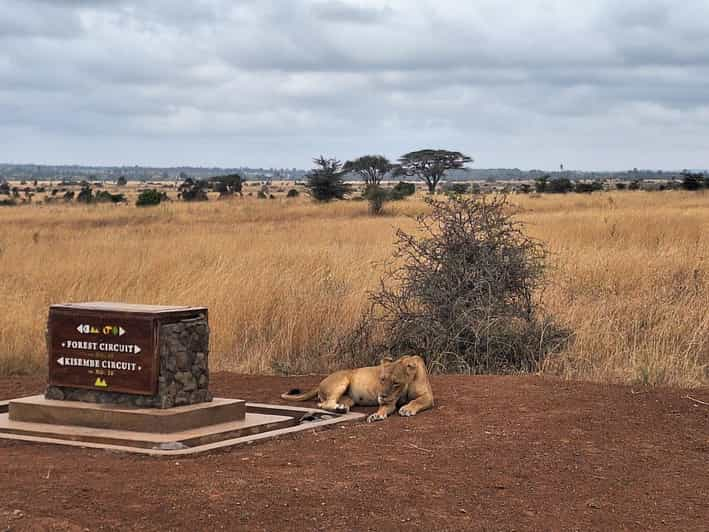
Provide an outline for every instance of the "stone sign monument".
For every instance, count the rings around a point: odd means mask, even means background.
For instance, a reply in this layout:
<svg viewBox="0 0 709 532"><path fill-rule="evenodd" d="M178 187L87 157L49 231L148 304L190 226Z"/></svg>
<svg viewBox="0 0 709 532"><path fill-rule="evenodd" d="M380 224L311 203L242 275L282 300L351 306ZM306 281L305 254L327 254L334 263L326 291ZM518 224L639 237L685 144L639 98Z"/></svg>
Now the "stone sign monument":
<svg viewBox="0 0 709 532"><path fill-rule="evenodd" d="M353 413L338 415L313 408L251 403L241 399L213 398L209 390L209 330L207 309L203 307L163 306L99 302L52 305L49 310L46 339L48 351L48 384L45 394L0 401L0 438L106 449L155 455L191 454L229 446L247 444L307 429L363 418L365 414Z"/></svg>
<svg viewBox="0 0 709 532"><path fill-rule="evenodd" d="M49 378L45 398L105 403L128 404L143 407L167 408L210 401L208 363L209 332L207 309L202 307L155 306L93 302L87 303L54 305L50 307L47 331Z"/></svg>

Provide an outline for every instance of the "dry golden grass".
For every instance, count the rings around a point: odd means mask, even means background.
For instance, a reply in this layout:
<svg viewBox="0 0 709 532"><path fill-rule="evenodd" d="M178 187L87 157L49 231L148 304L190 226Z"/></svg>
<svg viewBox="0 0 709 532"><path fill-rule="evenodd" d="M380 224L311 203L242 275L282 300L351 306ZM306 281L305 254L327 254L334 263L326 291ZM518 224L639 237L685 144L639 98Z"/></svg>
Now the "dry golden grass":
<svg viewBox="0 0 709 532"><path fill-rule="evenodd" d="M304 199L260 201L248 198L198 204L174 203L159 207L42 205L0 209L0 374L40 371L46 365L43 333L49 303L96 300L209 306L212 331L210 367L245 372L303 371L328 367L330 349L336 339L351 329L367 305L366 291L375 287L384 261L391 253L394 228L413 226L407 216L423 209L421 201L412 200L391 205L389 217L369 218L366 203L349 201L317 206ZM709 382L709 316L705 310L709 295L709 195L674 192L653 193L627 192L564 196L512 197L529 232L549 244L552 268L544 298L547 311L576 333L566 350L548 361L543 370L572 378L614 382L641 382L656 385L698 386Z"/></svg>

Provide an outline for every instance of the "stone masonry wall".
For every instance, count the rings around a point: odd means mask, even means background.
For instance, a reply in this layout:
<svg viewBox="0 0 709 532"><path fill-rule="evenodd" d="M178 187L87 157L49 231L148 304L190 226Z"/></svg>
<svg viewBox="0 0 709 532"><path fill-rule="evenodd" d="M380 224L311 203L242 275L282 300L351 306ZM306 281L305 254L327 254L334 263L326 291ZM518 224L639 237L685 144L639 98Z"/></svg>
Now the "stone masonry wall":
<svg viewBox="0 0 709 532"><path fill-rule="evenodd" d="M48 399L70 400L112 404L131 405L138 407L166 408L212 401L212 396L208 389L209 381L208 358L209 336L209 327L206 317L201 314L197 317L168 323L164 322L160 324L159 339L160 365L158 384L158 394L151 396L147 396L87 389L55 386L48 386L44 396Z"/></svg>

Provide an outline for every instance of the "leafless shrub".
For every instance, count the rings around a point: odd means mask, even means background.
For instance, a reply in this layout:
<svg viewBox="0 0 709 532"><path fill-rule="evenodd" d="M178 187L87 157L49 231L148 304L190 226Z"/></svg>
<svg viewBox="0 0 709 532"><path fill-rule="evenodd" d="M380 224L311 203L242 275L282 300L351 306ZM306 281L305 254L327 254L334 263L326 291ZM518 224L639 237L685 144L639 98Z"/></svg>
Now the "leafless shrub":
<svg viewBox="0 0 709 532"><path fill-rule="evenodd" d="M371 308L362 316L349 333L337 339L332 363L333 369L351 368L369 366L378 364L383 356L389 353L389 347L383 340L386 334L384 322L376 318L374 314L374 307Z"/></svg>
<svg viewBox="0 0 709 532"><path fill-rule="evenodd" d="M547 318L542 317L536 295L542 283L545 268L546 250L540 243L526 236L520 224L516 222L504 196L456 197L445 200L427 199L431 212L417 217L419 231L415 235L398 230L393 260L382 279L380 287L371 297L374 308L369 321L379 321L388 350L395 355L415 353L423 355L432 371L470 373L528 371L537 369L545 354L562 342L565 334Z"/></svg>

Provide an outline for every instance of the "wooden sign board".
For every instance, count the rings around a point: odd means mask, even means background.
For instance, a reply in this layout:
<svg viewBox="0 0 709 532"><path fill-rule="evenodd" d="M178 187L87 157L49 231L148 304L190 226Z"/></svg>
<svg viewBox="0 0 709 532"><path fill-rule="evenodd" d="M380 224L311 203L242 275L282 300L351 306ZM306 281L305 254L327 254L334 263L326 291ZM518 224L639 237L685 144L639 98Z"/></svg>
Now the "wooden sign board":
<svg viewBox="0 0 709 532"><path fill-rule="evenodd" d="M160 368L159 353L159 323L182 318L207 309L119 304L97 302L93 303L54 305L50 307L48 325L49 385L93 389L98 391L117 392L141 395L153 395L157 393Z"/></svg>

